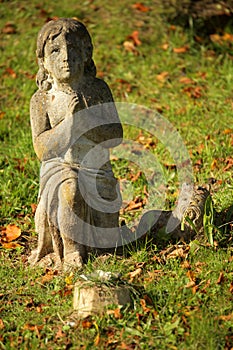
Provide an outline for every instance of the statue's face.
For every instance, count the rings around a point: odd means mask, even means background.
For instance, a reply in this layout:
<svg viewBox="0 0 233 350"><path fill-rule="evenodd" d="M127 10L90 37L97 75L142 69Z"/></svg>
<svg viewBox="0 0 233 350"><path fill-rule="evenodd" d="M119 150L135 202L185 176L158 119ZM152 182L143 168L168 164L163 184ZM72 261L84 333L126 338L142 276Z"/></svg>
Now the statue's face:
<svg viewBox="0 0 233 350"><path fill-rule="evenodd" d="M84 69L84 64L83 60L81 47L78 43L77 37L75 33L71 32L66 33L62 32L62 33L55 37L56 38L49 39L45 46L44 55L44 67L52 77L56 80L60 82L69 82L75 80L79 80L82 76Z"/></svg>

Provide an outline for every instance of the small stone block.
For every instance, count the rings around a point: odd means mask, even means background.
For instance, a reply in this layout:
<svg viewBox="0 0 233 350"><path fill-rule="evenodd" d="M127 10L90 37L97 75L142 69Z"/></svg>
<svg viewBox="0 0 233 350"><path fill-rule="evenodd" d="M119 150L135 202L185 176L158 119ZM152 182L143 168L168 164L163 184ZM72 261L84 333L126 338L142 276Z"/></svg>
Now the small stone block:
<svg viewBox="0 0 233 350"><path fill-rule="evenodd" d="M84 318L90 315L101 313L103 313L107 307L113 304L121 306L131 302L129 288L122 286L109 286L105 284L98 284L87 282L76 282L74 290L74 296L73 307L77 312L77 317Z"/></svg>

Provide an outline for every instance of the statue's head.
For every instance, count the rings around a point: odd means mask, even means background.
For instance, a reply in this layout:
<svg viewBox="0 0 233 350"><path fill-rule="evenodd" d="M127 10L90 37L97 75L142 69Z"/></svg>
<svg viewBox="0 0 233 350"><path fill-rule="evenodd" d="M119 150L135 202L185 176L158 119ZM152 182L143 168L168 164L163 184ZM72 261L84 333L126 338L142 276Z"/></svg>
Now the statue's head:
<svg viewBox="0 0 233 350"><path fill-rule="evenodd" d="M51 87L51 82L48 73L44 67L45 49L46 45L52 40L61 34L72 33L81 49L84 62L84 75L95 76L96 74L96 68L94 63L92 59L93 47L92 43L91 38L85 26L80 22L74 19L70 18L62 18L50 21L43 26L38 35L37 42L37 51L36 51L38 60L39 70L37 76L37 84L40 89L45 90L49 90Z"/></svg>

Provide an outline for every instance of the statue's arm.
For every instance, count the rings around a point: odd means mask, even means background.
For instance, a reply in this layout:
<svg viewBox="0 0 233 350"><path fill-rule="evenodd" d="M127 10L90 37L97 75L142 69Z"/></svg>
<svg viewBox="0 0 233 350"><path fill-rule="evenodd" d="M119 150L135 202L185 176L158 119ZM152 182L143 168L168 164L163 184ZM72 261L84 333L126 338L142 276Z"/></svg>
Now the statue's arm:
<svg viewBox="0 0 233 350"><path fill-rule="evenodd" d="M107 84L103 81L99 79L95 79L95 88L98 93L98 104L90 108L89 116L88 114L88 110L85 111L88 116L85 120L89 122L90 128L85 134L85 136L96 143L101 143L103 147L110 148L114 147L118 145L122 142L123 135L123 131L122 127L111 92Z"/></svg>
<svg viewBox="0 0 233 350"><path fill-rule="evenodd" d="M35 151L40 161L44 161L53 158L62 156L67 150L70 146L70 132L72 123L72 119L70 118L65 119L52 129L51 127L47 113L46 92L37 91L33 96L30 103L30 117L32 133L33 143Z"/></svg>

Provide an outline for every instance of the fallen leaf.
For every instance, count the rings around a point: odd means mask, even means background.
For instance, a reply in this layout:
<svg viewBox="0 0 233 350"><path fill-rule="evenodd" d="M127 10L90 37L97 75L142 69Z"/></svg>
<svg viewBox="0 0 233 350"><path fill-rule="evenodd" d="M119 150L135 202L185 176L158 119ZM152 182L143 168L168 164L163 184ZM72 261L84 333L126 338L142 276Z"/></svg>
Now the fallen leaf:
<svg viewBox="0 0 233 350"><path fill-rule="evenodd" d="M130 34L127 38L127 40L131 39L133 42L135 46L137 46L141 45L141 41L139 39L139 32L137 31L133 31L132 34Z"/></svg>
<svg viewBox="0 0 233 350"><path fill-rule="evenodd" d="M0 119L2 119L5 115L6 113L2 111L0 111Z"/></svg>
<svg viewBox="0 0 233 350"><path fill-rule="evenodd" d="M50 269L46 270L46 271L45 275L42 276L36 279L36 282L39 282L41 284L45 284L49 282L53 279L56 274L57 276L57 272L55 269L55 271L51 269L51 270Z"/></svg>
<svg viewBox="0 0 233 350"><path fill-rule="evenodd" d="M191 84L195 83L191 78L185 77L181 77L179 80L180 83L185 84Z"/></svg>
<svg viewBox="0 0 233 350"><path fill-rule="evenodd" d="M201 293L207 294L205 293L207 293L206 290L210 285L211 281L209 278L206 283L202 289L201 288Z"/></svg>
<svg viewBox="0 0 233 350"><path fill-rule="evenodd" d="M223 272L220 272L218 279L216 283L219 284L221 284L224 280L224 276Z"/></svg>
<svg viewBox="0 0 233 350"><path fill-rule="evenodd" d="M167 255L167 259L176 258L187 258L189 250L189 246L185 247L178 248L174 250L170 253Z"/></svg>
<svg viewBox="0 0 233 350"><path fill-rule="evenodd" d="M227 165L225 165L227 166L223 168L223 171L227 171L231 168L233 167L233 158L231 157L227 157L225 161Z"/></svg>
<svg viewBox="0 0 233 350"><path fill-rule="evenodd" d="M11 242L15 240L21 236L21 230L17 225L13 224L8 224L1 232L2 237L1 240L2 242L7 243Z"/></svg>
<svg viewBox="0 0 233 350"><path fill-rule="evenodd" d="M142 273L142 268L137 268L135 271L131 272L128 274L130 278L130 283L132 282L135 277L139 277Z"/></svg>
<svg viewBox="0 0 233 350"><path fill-rule="evenodd" d="M183 92L187 93L187 94L189 97L197 99L201 97L202 95L202 87L198 86L194 87L196 86L188 86L183 89Z"/></svg>
<svg viewBox="0 0 233 350"><path fill-rule="evenodd" d="M4 26L2 30L3 33L6 34L15 34L16 32L16 28L15 24L11 22L7 22Z"/></svg>
<svg viewBox="0 0 233 350"><path fill-rule="evenodd" d="M165 71L161 72L160 74L156 75L156 79L161 82L165 82L165 81L167 78L169 74L169 72Z"/></svg>
<svg viewBox="0 0 233 350"><path fill-rule="evenodd" d="M62 327L60 327L59 326L57 333L55 335L55 339L58 339L63 338L67 335L63 332Z"/></svg>
<svg viewBox="0 0 233 350"><path fill-rule="evenodd" d="M217 168L218 161L217 160L217 159L214 159L212 162L210 167L212 171L213 170Z"/></svg>
<svg viewBox="0 0 233 350"><path fill-rule="evenodd" d="M134 53L136 55L138 55L138 52L133 42L129 41L125 41L123 44L124 48L126 51Z"/></svg>
<svg viewBox="0 0 233 350"><path fill-rule="evenodd" d="M0 319L0 330L4 329L5 327L4 323L2 319Z"/></svg>
<svg viewBox="0 0 233 350"><path fill-rule="evenodd" d="M86 319L82 321L82 327L85 329L90 329L93 325L94 324L87 319Z"/></svg>
<svg viewBox="0 0 233 350"><path fill-rule="evenodd" d="M6 249L15 249L23 246L21 246L21 245L15 242L10 242L8 243L2 243L2 247Z"/></svg>
<svg viewBox="0 0 233 350"><path fill-rule="evenodd" d="M24 325L23 329L26 330L35 331L42 330L44 326L45 325L35 325L28 323Z"/></svg>
<svg viewBox="0 0 233 350"><path fill-rule="evenodd" d="M184 45L186 46L175 48L173 48L173 52L178 54L183 53L187 53L185 52L189 51L189 46L188 45Z"/></svg>
<svg viewBox="0 0 233 350"><path fill-rule="evenodd" d="M233 282L231 282L229 290L231 294L232 293L233 295Z"/></svg>
<svg viewBox="0 0 233 350"><path fill-rule="evenodd" d="M119 308L117 308L113 310L107 310L107 314L110 315L115 315L113 316L117 319L122 319L123 315L121 313L121 309Z"/></svg>
<svg viewBox="0 0 233 350"><path fill-rule="evenodd" d="M225 321L229 321L233 320L233 314L228 314L230 315L222 315L215 318L216 319L222 320Z"/></svg>
<svg viewBox="0 0 233 350"><path fill-rule="evenodd" d="M32 210L32 214L35 214L37 208L37 204L33 203L30 204L32 205L30 205Z"/></svg>
<svg viewBox="0 0 233 350"><path fill-rule="evenodd" d="M141 12L146 12L150 11L150 8L141 3L136 3L132 5L132 7Z"/></svg>
<svg viewBox="0 0 233 350"><path fill-rule="evenodd" d="M161 45L161 48L165 51L169 48L169 44L167 43L163 43L165 44Z"/></svg>
<svg viewBox="0 0 233 350"><path fill-rule="evenodd" d="M146 305L146 300L144 299L140 299L140 305L142 306L143 310L145 313L149 313L151 310L151 308L148 308Z"/></svg>
<svg viewBox="0 0 233 350"><path fill-rule="evenodd" d="M224 135L227 135L233 133L233 129L227 128L229 129L225 129L223 132Z"/></svg>
<svg viewBox="0 0 233 350"><path fill-rule="evenodd" d="M17 78L17 74L15 72L12 68L8 67L9 68L6 68L5 72L9 75L14 79Z"/></svg>

